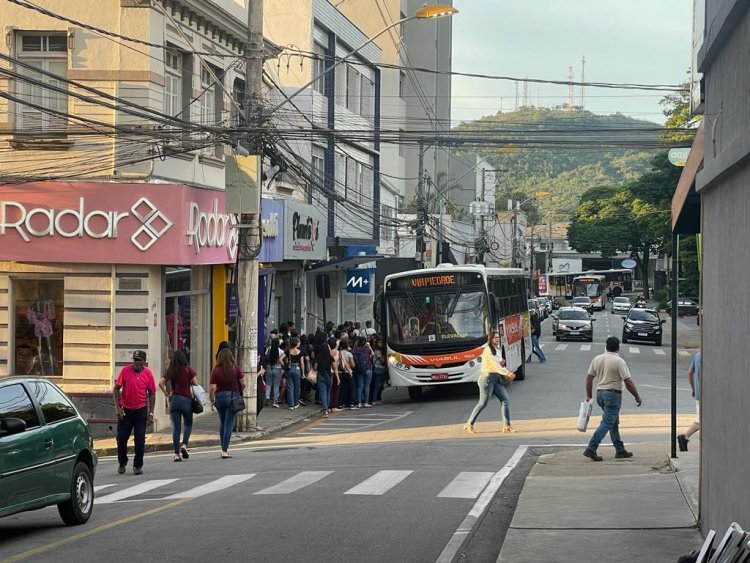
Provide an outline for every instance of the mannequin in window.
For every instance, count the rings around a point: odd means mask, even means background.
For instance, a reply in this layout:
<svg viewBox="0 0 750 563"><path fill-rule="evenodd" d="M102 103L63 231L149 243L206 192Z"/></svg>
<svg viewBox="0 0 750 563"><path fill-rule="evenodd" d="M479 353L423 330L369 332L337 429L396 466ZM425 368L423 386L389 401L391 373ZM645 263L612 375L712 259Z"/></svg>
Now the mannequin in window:
<svg viewBox="0 0 750 563"><path fill-rule="evenodd" d="M28 322L34 326L34 334L38 341L38 347L40 363L40 375L44 375L44 365L42 360L44 356L44 342L46 344L49 361L49 366L50 374L54 374L54 359L52 347L53 323L56 317L54 302L50 299L45 299L41 297L30 304L27 310L27 316Z"/></svg>

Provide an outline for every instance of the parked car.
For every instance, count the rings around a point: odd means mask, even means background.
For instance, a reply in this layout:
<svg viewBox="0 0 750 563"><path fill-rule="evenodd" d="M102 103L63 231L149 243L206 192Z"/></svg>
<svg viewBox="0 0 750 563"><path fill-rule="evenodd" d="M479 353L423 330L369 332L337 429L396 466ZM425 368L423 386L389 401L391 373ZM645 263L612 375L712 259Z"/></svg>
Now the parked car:
<svg viewBox="0 0 750 563"><path fill-rule="evenodd" d="M593 305L588 297L582 296L574 297L572 303L572 307L578 307L586 309L590 314L593 310Z"/></svg>
<svg viewBox="0 0 750 563"><path fill-rule="evenodd" d="M657 311L652 309L634 308L629 311L627 315L623 316L624 322L622 338L622 342L626 343L630 340L640 340L653 342L658 346L662 345L663 324L667 321L660 318Z"/></svg>
<svg viewBox="0 0 750 563"><path fill-rule="evenodd" d="M698 314L699 307L698 303L694 300L690 298L684 298L680 297L682 298L678 298L678 316L692 316ZM666 306L666 310L667 314L671 315L672 305L672 301L669 301Z"/></svg>
<svg viewBox="0 0 750 563"><path fill-rule="evenodd" d="M615 297L613 302L612 309L612 313L619 314L628 313L632 307L632 303L629 297Z"/></svg>
<svg viewBox="0 0 750 563"><path fill-rule="evenodd" d="M0 377L0 517L53 505L57 505L62 520L69 525L79 525L87 522L92 513L94 501L94 477L97 461L88 424L65 394L55 385L42 377Z"/></svg>
<svg viewBox="0 0 750 563"><path fill-rule="evenodd" d="M543 312L541 308L541 307L536 299L528 299L528 307L529 311L533 311L538 315L540 319L544 319Z"/></svg>
<svg viewBox="0 0 750 563"><path fill-rule="evenodd" d="M553 334L558 342L563 339L584 339L590 342L593 341L593 322L596 319L590 315L585 309L578 307L561 307L553 318Z"/></svg>

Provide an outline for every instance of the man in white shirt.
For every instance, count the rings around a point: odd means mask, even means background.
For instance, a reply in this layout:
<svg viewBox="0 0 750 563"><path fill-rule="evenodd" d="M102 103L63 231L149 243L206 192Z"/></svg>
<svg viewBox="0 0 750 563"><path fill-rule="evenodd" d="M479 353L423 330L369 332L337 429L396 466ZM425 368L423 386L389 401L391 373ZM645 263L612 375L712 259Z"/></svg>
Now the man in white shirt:
<svg viewBox="0 0 750 563"><path fill-rule="evenodd" d="M597 454L597 449L608 431L616 451L615 458L627 458L632 457L633 453L626 450L619 434L619 414L621 406L623 385L632 394L639 408L642 402L624 359L618 355L620 341L617 337L611 336L606 339L606 352L595 357L589 367L585 385L587 402L592 400L593 380L597 380L597 403L603 410L602 420L589 442L588 446L582 454L594 461L602 461L603 457Z"/></svg>
<svg viewBox="0 0 750 563"><path fill-rule="evenodd" d="M372 322L368 320L368 321L365 322L365 327L364 331L360 330L360 336L364 336L369 339L369 337L377 333L372 327ZM364 334L361 333L364 332Z"/></svg>

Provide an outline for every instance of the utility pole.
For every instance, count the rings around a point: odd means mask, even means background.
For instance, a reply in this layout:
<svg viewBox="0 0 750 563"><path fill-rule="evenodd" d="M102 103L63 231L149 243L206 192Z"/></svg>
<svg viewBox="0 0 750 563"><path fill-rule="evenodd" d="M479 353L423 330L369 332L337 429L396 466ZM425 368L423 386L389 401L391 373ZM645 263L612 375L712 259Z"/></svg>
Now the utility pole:
<svg viewBox="0 0 750 563"><path fill-rule="evenodd" d="M418 164L419 170L418 177L418 181L416 193L417 209L417 222L416 253L418 257L419 267L424 267L425 236L426 222L426 203L424 195L424 146L421 140L419 145Z"/></svg>
<svg viewBox="0 0 750 563"><path fill-rule="evenodd" d="M259 267L258 256L261 244L260 212L241 215L238 272L238 299L240 306L240 314L238 318L239 364L245 377L243 396L245 400L246 408L237 419L236 426L237 431L247 432L254 430L257 425L257 389L258 339L258 285ZM248 0L248 38L245 55L245 80L244 103L246 110L246 124L251 131L261 120L261 108L263 49L263 0ZM250 153L258 158L258 183L261 177L262 147L258 139L248 139ZM260 210L260 201L256 209Z"/></svg>
<svg viewBox="0 0 750 563"><path fill-rule="evenodd" d="M511 243L512 252L511 259L511 267L517 267L517 232L518 209L519 205L514 205L513 210L512 224Z"/></svg>

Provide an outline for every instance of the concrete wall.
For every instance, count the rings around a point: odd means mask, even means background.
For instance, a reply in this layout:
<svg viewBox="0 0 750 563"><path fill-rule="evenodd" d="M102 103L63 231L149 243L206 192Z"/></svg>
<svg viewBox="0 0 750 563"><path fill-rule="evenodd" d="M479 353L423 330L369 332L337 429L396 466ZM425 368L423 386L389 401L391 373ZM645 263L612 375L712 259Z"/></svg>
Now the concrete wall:
<svg viewBox="0 0 750 563"><path fill-rule="evenodd" d="M743 352L747 344L747 327L750 316L750 303L736 297L742 293L738 288L749 275L750 247L742 241L750 240L750 167L747 162L750 151L750 107L747 96L750 85L750 73L747 66L747 54L750 49L750 15L746 10L746 1L707 2L708 37L704 47L712 56L701 68L705 75L706 93L705 118L707 139L703 170L696 176L696 186L702 198L703 267L702 271L703 337L703 361L701 395L702 418L701 443L701 526L704 532L709 529L724 530L733 520L750 529L750 472L750 451L747 447L747 430L750 423L750 387L748 383L747 362ZM743 14L731 11L743 7ZM735 17L725 18L731 12Z"/></svg>

